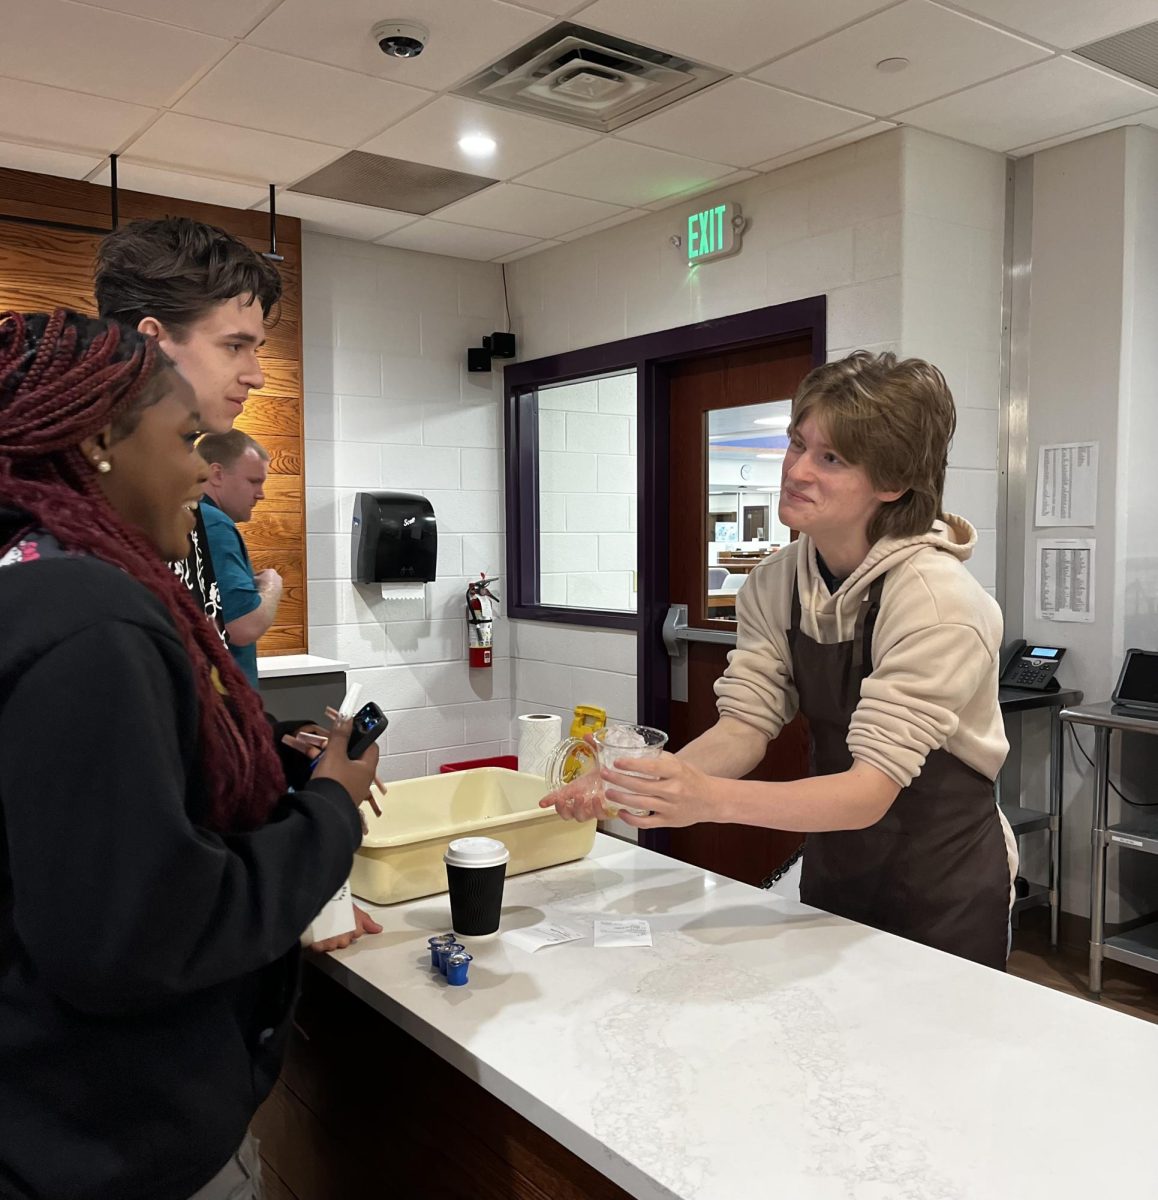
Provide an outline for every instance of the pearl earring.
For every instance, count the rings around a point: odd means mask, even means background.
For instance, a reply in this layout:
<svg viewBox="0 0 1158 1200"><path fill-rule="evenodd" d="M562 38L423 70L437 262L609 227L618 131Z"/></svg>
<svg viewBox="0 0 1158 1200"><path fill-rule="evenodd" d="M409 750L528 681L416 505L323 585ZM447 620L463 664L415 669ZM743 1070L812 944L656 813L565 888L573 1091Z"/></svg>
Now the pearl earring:
<svg viewBox="0 0 1158 1200"><path fill-rule="evenodd" d="M100 474L108 474L112 469L111 463L107 460L99 460L96 464L96 468Z"/></svg>

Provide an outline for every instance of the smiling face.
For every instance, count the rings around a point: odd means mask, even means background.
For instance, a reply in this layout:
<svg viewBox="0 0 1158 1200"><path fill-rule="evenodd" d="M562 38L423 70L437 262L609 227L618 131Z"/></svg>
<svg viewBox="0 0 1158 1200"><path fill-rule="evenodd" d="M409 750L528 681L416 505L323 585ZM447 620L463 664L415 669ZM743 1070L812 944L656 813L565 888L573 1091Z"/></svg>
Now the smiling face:
<svg viewBox="0 0 1158 1200"><path fill-rule="evenodd" d="M93 464L107 460L111 470L97 475L97 482L107 501L123 520L139 529L167 562L182 559L190 552L189 536L194 526L194 508L209 472L195 445L201 427L191 384L168 367L149 385L162 390L161 398L141 409L131 432L118 438L111 427L82 443L82 450Z"/></svg>
<svg viewBox="0 0 1158 1200"><path fill-rule="evenodd" d="M864 539L870 522L883 503L895 499L898 493L877 491L864 468L847 462L830 444L825 430L815 415L809 414L801 423L791 429L782 469L779 515L782 524L808 535L821 546L827 541L843 542L853 537Z"/></svg>
<svg viewBox="0 0 1158 1200"><path fill-rule="evenodd" d="M140 322L139 329L156 337L161 347L192 386L200 413L204 432L227 433L242 411L250 391L264 387L264 377L257 353L266 340L262 307L247 294L217 303L205 315L181 330L168 329L153 317L147 317Z"/></svg>

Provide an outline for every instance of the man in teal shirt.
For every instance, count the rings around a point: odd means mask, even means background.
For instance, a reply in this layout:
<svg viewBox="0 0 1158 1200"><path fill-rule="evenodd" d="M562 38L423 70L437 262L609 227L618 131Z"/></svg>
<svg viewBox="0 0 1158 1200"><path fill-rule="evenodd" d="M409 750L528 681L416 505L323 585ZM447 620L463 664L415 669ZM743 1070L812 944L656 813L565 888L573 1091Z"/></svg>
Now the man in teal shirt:
<svg viewBox="0 0 1158 1200"><path fill-rule="evenodd" d="M270 567L255 575L245 543L237 526L251 518L255 503L264 498L263 487L268 474L269 455L257 442L237 429L227 433L206 435L198 443L198 450L209 465L209 476L200 508L220 593L223 618L231 652L253 687L258 689L257 642L273 623L284 585L278 572Z"/></svg>

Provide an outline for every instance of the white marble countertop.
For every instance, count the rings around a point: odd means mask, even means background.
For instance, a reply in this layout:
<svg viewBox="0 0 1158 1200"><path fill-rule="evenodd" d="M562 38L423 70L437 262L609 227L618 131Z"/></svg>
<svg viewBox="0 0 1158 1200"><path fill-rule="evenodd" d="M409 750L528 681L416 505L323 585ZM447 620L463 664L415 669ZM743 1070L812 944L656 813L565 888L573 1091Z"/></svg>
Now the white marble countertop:
<svg viewBox="0 0 1158 1200"><path fill-rule="evenodd" d="M589 859L506 881L503 929L534 925L549 917L586 927L586 939L527 954L501 940L467 942L474 957L469 985L452 989L429 966L426 937L450 927L446 895L373 910L385 931L319 962L345 986L640 1200L1005 1200L1086 1200L1100 1194L1137 1197L1158 1194L1153 1144L1158 1100L1158 1026L865 928L599 834ZM647 917L655 942L651 949L594 949L589 935L594 917Z"/></svg>
<svg viewBox="0 0 1158 1200"><path fill-rule="evenodd" d="M276 678L344 671L348 669L348 663L307 654L258 657L257 662L259 678Z"/></svg>

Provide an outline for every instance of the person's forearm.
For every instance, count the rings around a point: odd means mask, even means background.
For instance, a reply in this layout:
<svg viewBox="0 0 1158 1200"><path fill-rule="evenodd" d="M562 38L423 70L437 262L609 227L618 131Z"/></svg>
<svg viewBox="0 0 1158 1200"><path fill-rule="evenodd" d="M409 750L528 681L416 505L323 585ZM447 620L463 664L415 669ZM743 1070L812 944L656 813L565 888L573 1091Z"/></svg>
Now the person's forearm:
<svg viewBox="0 0 1158 1200"><path fill-rule="evenodd" d="M280 590L269 589L260 591L261 600L257 608L227 624L227 629L231 643L240 646L247 646L255 642L268 631L275 619L281 596Z"/></svg>
<svg viewBox="0 0 1158 1200"><path fill-rule="evenodd" d="M756 767L763 759L767 746L767 739L759 730L732 717L720 717L715 725L681 749L677 756L688 761L694 766L708 774L723 779L740 779Z"/></svg>
<svg viewBox="0 0 1158 1200"><path fill-rule="evenodd" d="M717 778L712 783L712 807L716 821L806 833L862 829L873 825L883 817L900 791L896 782L869 764L855 762L850 769L840 773L787 782L767 782Z"/></svg>

